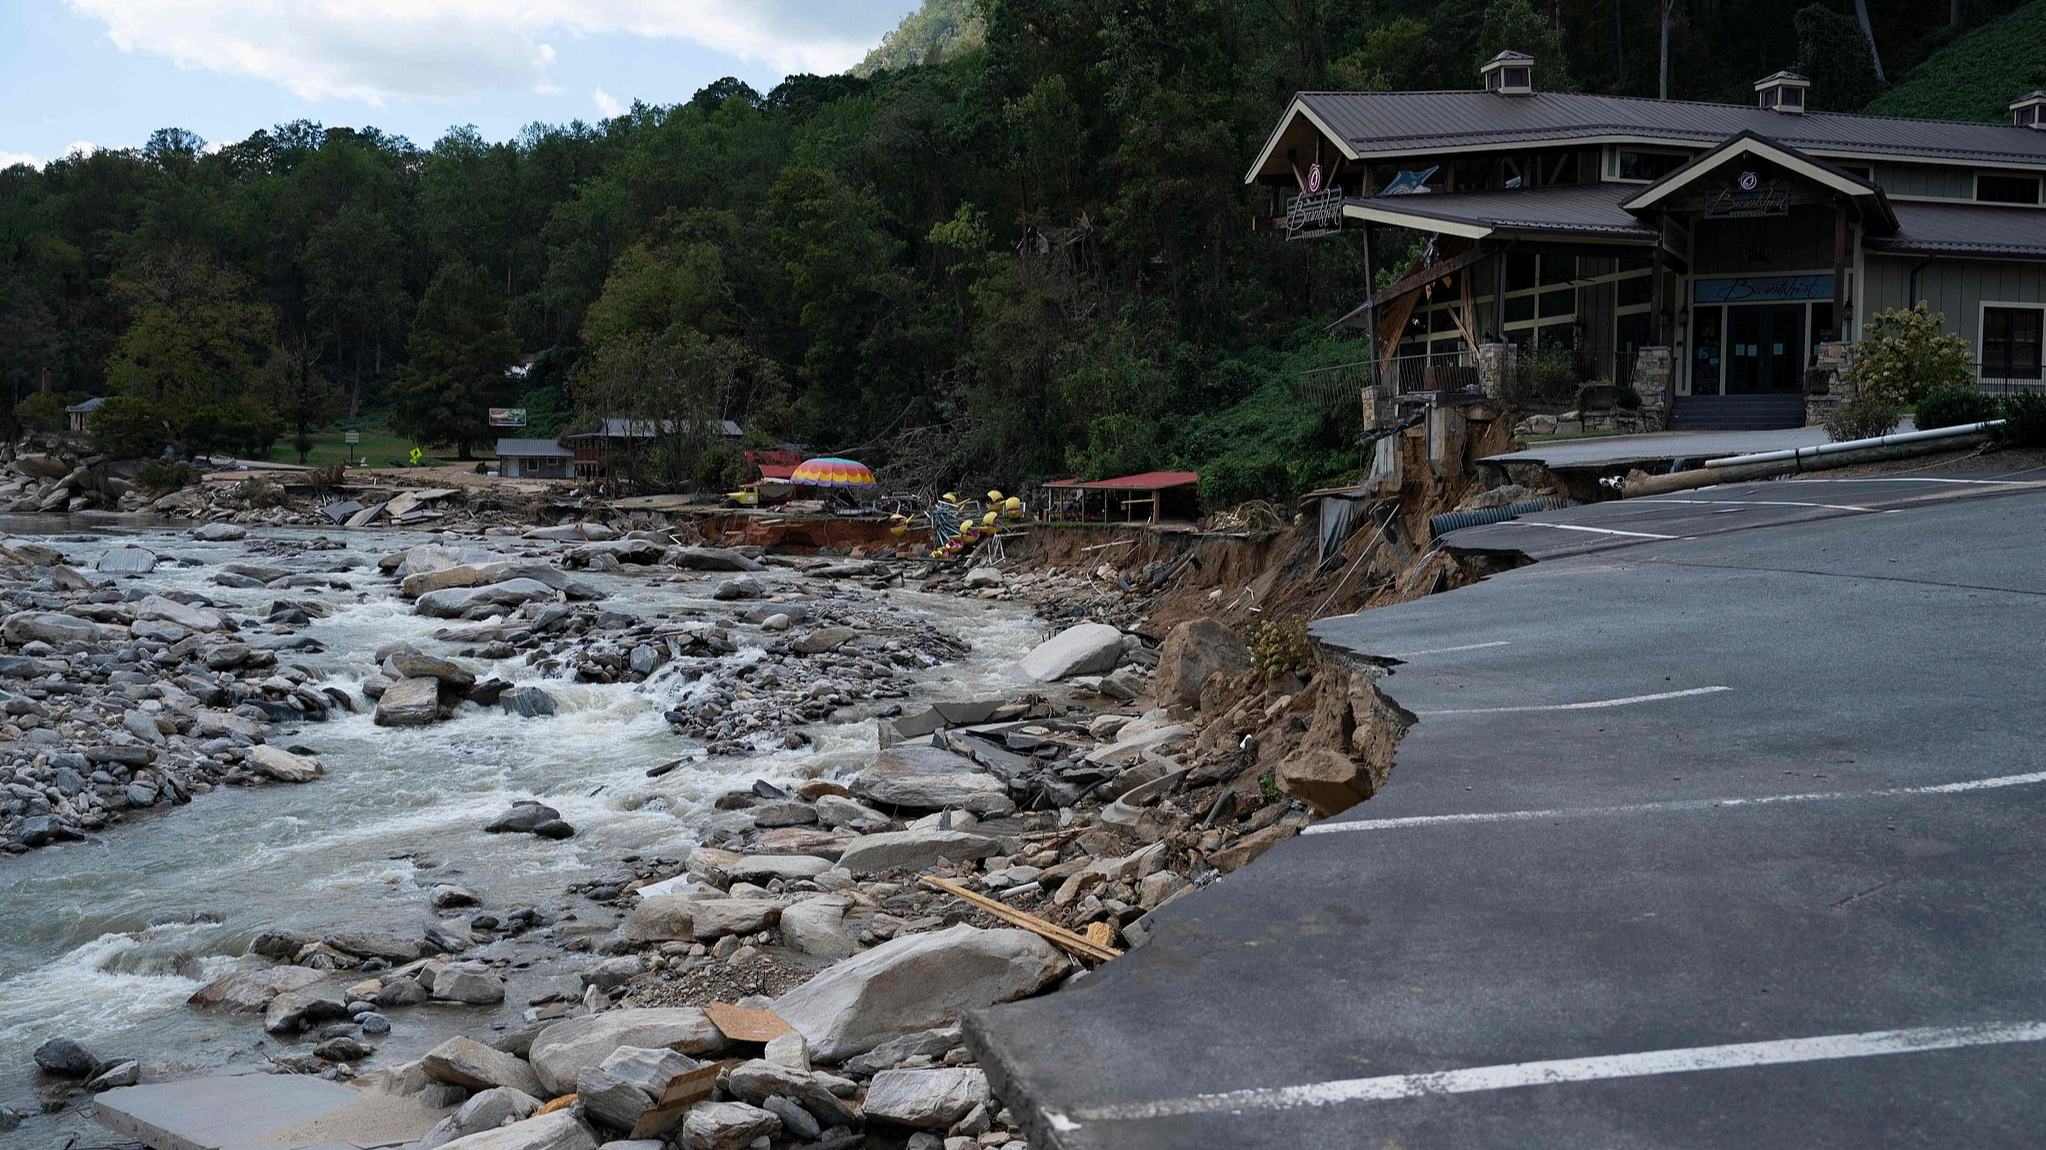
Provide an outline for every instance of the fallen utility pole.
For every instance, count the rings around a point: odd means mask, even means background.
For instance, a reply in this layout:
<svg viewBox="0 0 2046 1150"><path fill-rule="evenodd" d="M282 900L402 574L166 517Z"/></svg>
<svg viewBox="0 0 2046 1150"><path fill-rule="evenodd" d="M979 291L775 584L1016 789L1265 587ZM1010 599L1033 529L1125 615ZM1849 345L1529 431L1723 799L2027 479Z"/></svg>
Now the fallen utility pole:
<svg viewBox="0 0 2046 1150"><path fill-rule="evenodd" d="M1720 484L1906 458L1963 448L1987 441L2002 419L1973 424L1708 460L1703 467L1687 471L1630 478L1619 486L1623 497L1630 498L1657 495Z"/></svg>

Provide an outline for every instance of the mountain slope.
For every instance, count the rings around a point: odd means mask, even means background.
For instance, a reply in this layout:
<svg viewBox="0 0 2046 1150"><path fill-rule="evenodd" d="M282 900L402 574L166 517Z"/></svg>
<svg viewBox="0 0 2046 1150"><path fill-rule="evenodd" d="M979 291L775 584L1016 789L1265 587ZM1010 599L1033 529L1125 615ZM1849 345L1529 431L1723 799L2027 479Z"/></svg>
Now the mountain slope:
<svg viewBox="0 0 2046 1150"><path fill-rule="evenodd" d="M1967 121L2008 122L2008 104L2023 93L2046 87L2046 0L2037 0L1965 35L1934 53L1868 106L1867 111L1874 114Z"/></svg>
<svg viewBox="0 0 2046 1150"><path fill-rule="evenodd" d="M960 51L977 47L982 41L985 29L976 0L924 0L923 6L913 12L852 70L854 75L865 77L879 71L938 62Z"/></svg>

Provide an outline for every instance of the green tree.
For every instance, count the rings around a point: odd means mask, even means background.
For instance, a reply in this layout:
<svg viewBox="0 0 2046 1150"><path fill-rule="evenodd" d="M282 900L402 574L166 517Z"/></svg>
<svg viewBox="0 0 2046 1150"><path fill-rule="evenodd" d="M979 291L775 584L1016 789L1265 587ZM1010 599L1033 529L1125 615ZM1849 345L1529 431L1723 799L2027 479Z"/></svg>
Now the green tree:
<svg viewBox="0 0 2046 1150"><path fill-rule="evenodd" d="M15 407L14 412L16 420L25 432L47 433L65 430L68 426L68 415L64 401L52 393L36 392L22 399Z"/></svg>
<svg viewBox="0 0 2046 1150"><path fill-rule="evenodd" d="M1544 90L1569 91L1575 88L1568 71L1568 56L1562 31L1551 20L1536 12L1527 0L1493 0L1484 10L1477 38L1478 60L1473 62L1471 74L1475 76L1477 65L1504 50L1514 50L1534 56L1540 67L1539 84Z"/></svg>
<svg viewBox="0 0 2046 1150"><path fill-rule="evenodd" d="M117 459L150 458L156 456L172 437L169 424L158 405L136 396L122 395L109 398L89 416L87 426L97 449Z"/></svg>
<svg viewBox="0 0 2046 1150"><path fill-rule="evenodd" d="M143 256L132 278L120 282L119 289L132 305L134 318L119 340L107 371L108 381L119 391L165 406L168 411L191 410L247 393L256 376L257 333L270 329L268 308L243 298L248 284L240 276L216 266L204 253L186 247Z"/></svg>
<svg viewBox="0 0 2046 1150"><path fill-rule="evenodd" d="M339 406L339 391L320 369L316 354L309 341L300 338L286 340L272 349L263 369L263 397L280 422L293 432L293 442L301 464L305 463L312 446L311 432L334 416Z"/></svg>
<svg viewBox="0 0 2046 1150"><path fill-rule="evenodd" d="M1815 111L1858 111L1875 99L1884 87L1877 73L1869 41L1855 18L1841 14L1822 3L1812 3L1797 11L1793 21L1799 50L1795 70L1813 81L1807 93L1808 106Z"/></svg>
<svg viewBox="0 0 2046 1150"><path fill-rule="evenodd" d="M457 261L443 265L420 301L409 344L410 359L392 390L392 428L423 443L454 445L461 460L471 459L474 446L492 439L487 408L504 404L512 389L506 374L517 358L516 345L504 319L502 298L475 268Z"/></svg>

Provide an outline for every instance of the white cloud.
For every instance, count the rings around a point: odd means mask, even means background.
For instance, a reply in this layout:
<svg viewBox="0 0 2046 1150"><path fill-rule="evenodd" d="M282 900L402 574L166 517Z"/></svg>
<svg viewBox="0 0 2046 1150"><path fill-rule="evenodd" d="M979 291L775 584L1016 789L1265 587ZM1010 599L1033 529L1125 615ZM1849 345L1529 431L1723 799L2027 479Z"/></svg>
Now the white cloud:
<svg viewBox="0 0 2046 1150"><path fill-rule="evenodd" d="M601 116L606 119L614 118L622 114L624 109L619 100L604 91L600 86L592 94L592 98Z"/></svg>
<svg viewBox="0 0 2046 1150"><path fill-rule="evenodd" d="M27 153L22 153L0 150L0 171L18 164L26 164L33 167L40 168L43 162L35 156Z"/></svg>
<svg viewBox="0 0 2046 1150"><path fill-rule="evenodd" d="M66 156L88 156L101 149L96 144L85 140L78 140L69 145L66 149Z"/></svg>
<svg viewBox="0 0 2046 1150"><path fill-rule="evenodd" d="M451 98L540 85L555 53L545 37L617 35L687 41L786 71L837 72L850 67L915 5L915 0L273 0L68 0L72 10L103 23L117 48L168 56L181 67L254 77L278 83L303 98L339 97L379 104L391 98Z"/></svg>

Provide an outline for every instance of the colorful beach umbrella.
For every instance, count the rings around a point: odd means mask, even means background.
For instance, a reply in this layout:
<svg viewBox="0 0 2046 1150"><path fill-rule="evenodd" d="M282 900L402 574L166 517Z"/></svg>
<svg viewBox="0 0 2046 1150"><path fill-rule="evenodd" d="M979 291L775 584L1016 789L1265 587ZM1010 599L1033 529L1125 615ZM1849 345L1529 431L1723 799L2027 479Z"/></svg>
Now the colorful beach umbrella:
<svg viewBox="0 0 2046 1150"><path fill-rule="evenodd" d="M869 468L855 461L832 457L810 459L797 466L789 479L792 484L803 486L862 489L869 489L878 487L876 478Z"/></svg>

